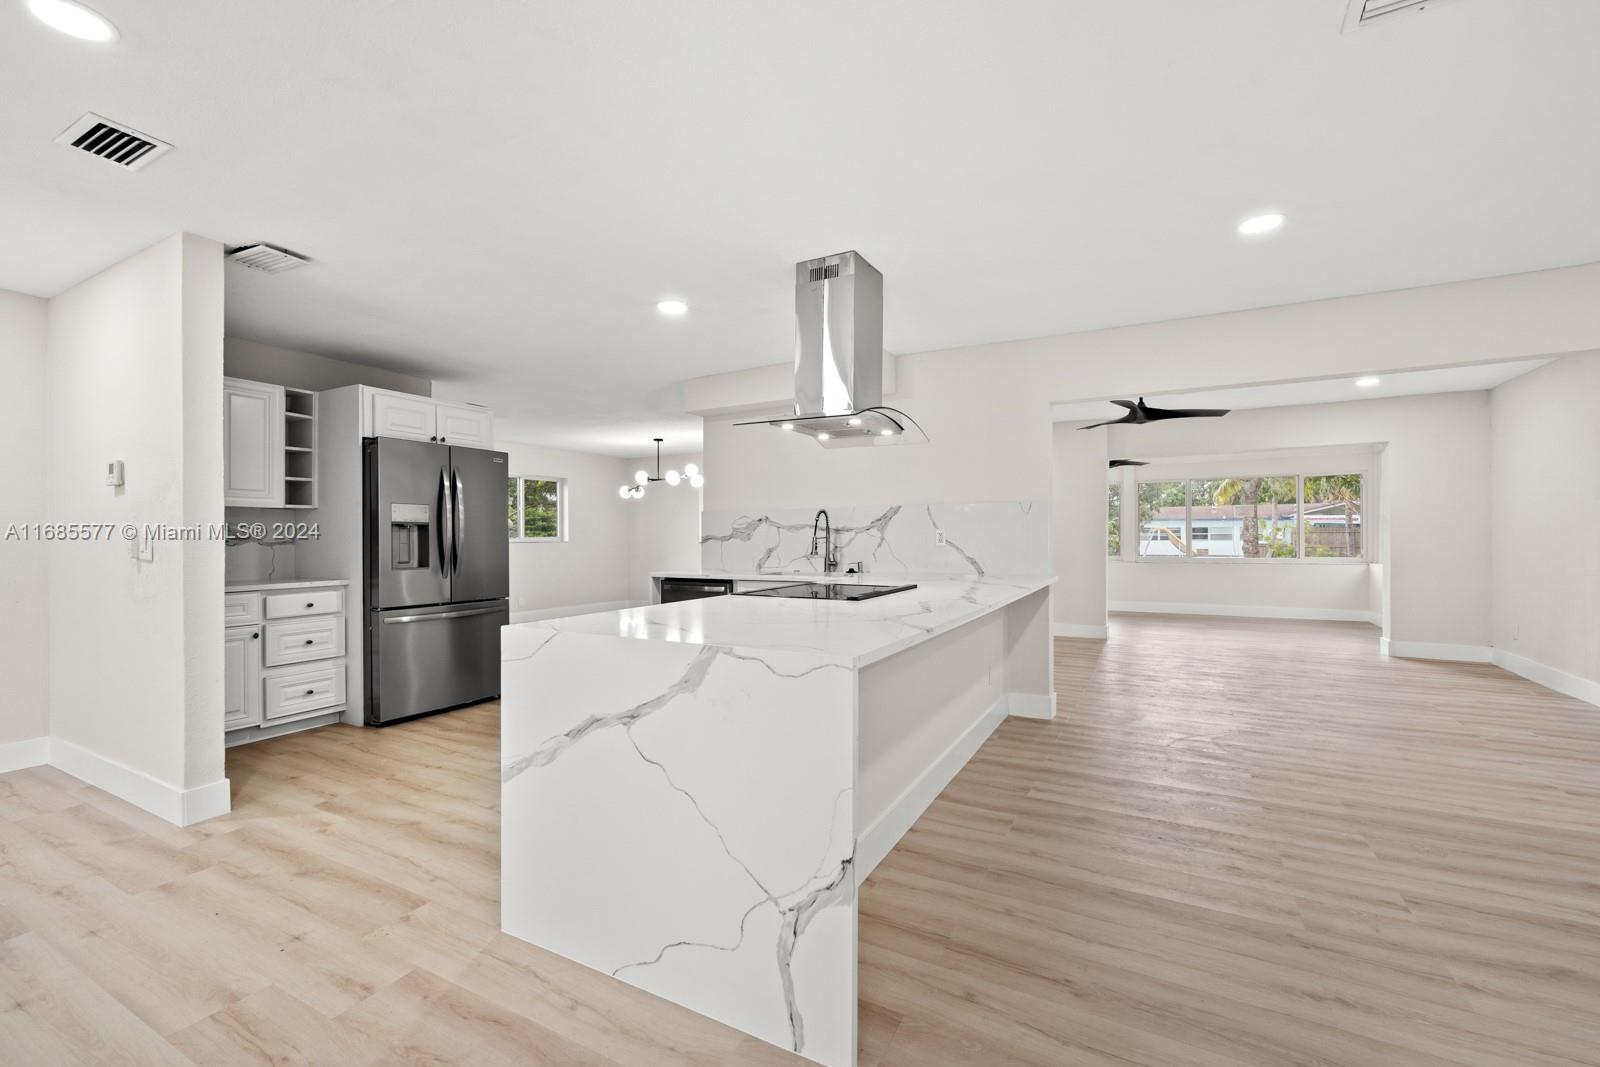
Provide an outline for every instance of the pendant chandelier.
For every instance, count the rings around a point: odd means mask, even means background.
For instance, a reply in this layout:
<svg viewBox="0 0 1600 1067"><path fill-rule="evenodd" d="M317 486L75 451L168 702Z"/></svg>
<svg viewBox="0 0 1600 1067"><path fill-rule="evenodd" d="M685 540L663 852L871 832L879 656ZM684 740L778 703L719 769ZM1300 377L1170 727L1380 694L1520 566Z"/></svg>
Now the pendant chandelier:
<svg viewBox="0 0 1600 1067"><path fill-rule="evenodd" d="M704 485L704 478L696 464L686 464L681 475L676 469L669 469L662 475L660 451L663 438L653 438L656 449L656 474L652 477L647 470L641 469L634 473L634 484L620 486L618 495L623 499L638 499L643 497L646 488L650 483L663 482L670 486L676 486L686 480L691 487L698 489Z"/></svg>

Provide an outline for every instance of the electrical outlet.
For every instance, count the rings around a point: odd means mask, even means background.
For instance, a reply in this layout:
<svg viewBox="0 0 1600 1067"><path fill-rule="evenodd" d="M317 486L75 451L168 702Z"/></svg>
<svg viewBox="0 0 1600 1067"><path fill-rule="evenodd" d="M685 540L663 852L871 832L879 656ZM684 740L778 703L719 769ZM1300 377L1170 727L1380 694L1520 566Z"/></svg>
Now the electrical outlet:
<svg viewBox="0 0 1600 1067"><path fill-rule="evenodd" d="M945 532L941 529L935 529L935 542L936 546L946 546L946 537Z"/></svg>

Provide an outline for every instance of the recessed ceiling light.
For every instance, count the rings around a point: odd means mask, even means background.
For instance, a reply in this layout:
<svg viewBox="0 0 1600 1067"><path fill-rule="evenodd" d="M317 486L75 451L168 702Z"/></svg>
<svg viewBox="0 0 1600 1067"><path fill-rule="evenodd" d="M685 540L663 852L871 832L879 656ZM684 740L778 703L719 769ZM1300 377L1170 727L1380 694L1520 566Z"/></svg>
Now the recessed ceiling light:
<svg viewBox="0 0 1600 1067"><path fill-rule="evenodd" d="M858 417L853 417L848 419L848 425L853 427L862 425L862 419Z"/></svg>
<svg viewBox="0 0 1600 1067"><path fill-rule="evenodd" d="M780 429L787 430L793 430L795 425L791 422L785 422L780 425Z"/></svg>
<svg viewBox="0 0 1600 1067"><path fill-rule="evenodd" d="M894 431L891 429L886 428L879 431L880 435L887 436L893 435Z"/></svg>
<svg viewBox="0 0 1600 1067"><path fill-rule="evenodd" d="M1253 216L1245 219L1238 224L1238 233L1244 236L1262 236L1276 231L1284 225L1285 219L1284 214L1272 212Z"/></svg>
<svg viewBox="0 0 1600 1067"><path fill-rule="evenodd" d="M823 441L831 439L831 434L824 432L817 433L817 438L819 441Z"/></svg>
<svg viewBox="0 0 1600 1067"><path fill-rule="evenodd" d="M672 299L658 301L657 308L661 314L672 317L683 316L687 311L687 305L684 301Z"/></svg>
<svg viewBox="0 0 1600 1067"><path fill-rule="evenodd" d="M1364 389L1369 389L1378 386L1382 380L1378 377L1372 376L1357 378L1355 382L1356 387Z"/></svg>
<svg viewBox="0 0 1600 1067"><path fill-rule="evenodd" d="M94 42L108 42L116 39L119 33L111 22L92 10L69 0L28 0L28 9L36 18L60 32L79 39Z"/></svg>

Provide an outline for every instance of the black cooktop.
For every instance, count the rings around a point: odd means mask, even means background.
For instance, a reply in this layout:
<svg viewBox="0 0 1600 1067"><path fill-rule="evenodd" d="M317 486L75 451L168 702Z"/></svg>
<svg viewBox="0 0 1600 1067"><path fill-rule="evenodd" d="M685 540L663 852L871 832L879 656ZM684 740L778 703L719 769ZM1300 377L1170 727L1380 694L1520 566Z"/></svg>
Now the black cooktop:
<svg viewBox="0 0 1600 1067"><path fill-rule="evenodd" d="M915 584L893 585L877 585L838 583L799 582L759 589L740 591L736 595L843 601L861 601L917 588Z"/></svg>

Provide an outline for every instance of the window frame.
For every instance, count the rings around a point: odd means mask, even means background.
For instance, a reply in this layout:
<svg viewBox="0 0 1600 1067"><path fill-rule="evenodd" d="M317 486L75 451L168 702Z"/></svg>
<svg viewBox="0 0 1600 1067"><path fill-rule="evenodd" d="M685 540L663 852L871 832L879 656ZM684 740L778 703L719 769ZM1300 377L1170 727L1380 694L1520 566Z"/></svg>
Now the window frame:
<svg viewBox="0 0 1600 1067"><path fill-rule="evenodd" d="M1121 559L1124 553L1125 517L1125 503L1126 487L1122 479L1108 479L1107 488L1106 559ZM1112 535L1113 527L1115 531L1116 551L1111 552ZM1112 503L1115 498L1115 511L1113 515Z"/></svg>
<svg viewBox="0 0 1600 1067"><path fill-rule="evenodd" d="M1375 472L1371 464L1353 465L1335 463L1310 465L1304 469L1341 474L1355 474L1361 478L1361 495L1358 512L1361 534L1361 553L1355 556L1307 556L1304 524L1306 477L1325 477L1329 474L1250 473L1249 477L1278 478L1294 477L1295 481L1295 513L1296 555L1262 557L1198 555L1194 554L1193 482L1227 480L1213 475L1164 473L1163 468L1130 470L1121 478L1121 498L1139 500L1141 485L1182 481L1185 487L1183 529L1189 534L1185 538L1185 553L1181 555L1143 555L1137 549L1143 541L1143 524L1135 514L1134 540L1129 545L1126 505L1120 517L1122 555L1118 557L1107 557L1127 562L1167 564L1194 562L1205 564L1279 565L1301 563L1320 566L1367 565L1377 561L1371 506L1374 495Z"/></svg>
<svg viewBox="0 0 1600 1067"><path fill-rule="evenodd" d="M558 533L550 537L529 537L523 535L524 524L519 520L515 535L508 528L508 543L537 544L566 543L569 539L570 523L568 478L563 476L524 474L520 475L508 475L508 480L515 480L517 487L517 497L516 512L519 517L524 516L526 483L532 481L554 482L557 487L556 516Z"/></svg>

